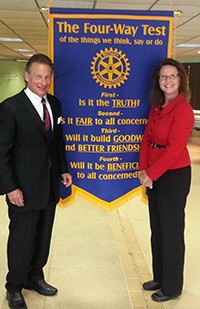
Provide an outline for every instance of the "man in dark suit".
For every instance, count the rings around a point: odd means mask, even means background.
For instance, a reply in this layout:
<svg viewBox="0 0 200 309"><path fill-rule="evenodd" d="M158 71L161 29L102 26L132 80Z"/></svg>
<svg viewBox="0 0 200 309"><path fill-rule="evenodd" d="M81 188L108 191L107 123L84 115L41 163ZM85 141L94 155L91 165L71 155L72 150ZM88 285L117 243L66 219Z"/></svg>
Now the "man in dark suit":
<svg viewBox="0 0 200 309"><path fill-rule="evenodd" d="M51 237L56 205L59 199L59 192L60 180L67 187L71 185L72 178L68 171L65 154L65 148L61 125L61 108L59 100L48 93L52 79L53 69L53 64L47 56L42 54L38 54L31 57L26 66L25 73L26 88L14 96L5 100L0 106L0 194L6 194L10 222L9 226L8 249L8 270L6 286L8 303L11 309L23 309L27 308L22 292L23 288L34 290L45 296L51 296L57 294L57 289L45 282L43 268L46 264L48 259Z"/></svg>

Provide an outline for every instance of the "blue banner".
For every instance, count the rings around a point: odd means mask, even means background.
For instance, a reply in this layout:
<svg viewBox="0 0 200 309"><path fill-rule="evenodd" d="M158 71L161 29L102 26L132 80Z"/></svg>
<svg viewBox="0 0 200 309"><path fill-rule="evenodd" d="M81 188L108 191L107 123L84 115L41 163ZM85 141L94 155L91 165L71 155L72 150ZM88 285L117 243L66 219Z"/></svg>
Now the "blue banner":
<svg viewBox="0 0 200 309"><path fill-rule="evenodd" d="M55 65L53 93L62 101L63 113L63 125L67 159L70 171L73 177L73 194L81 194L92 202L112 208L121 205L128 199L142 191L138 178L139 158L140 145L144 129L147 123L149 108L149 95L152 82L152 76L156 65L166 57L171 55L171 41L173 12L143 11L84 10L50 8L50 55ZM65 204L68 193L63 188L61 202Z"/></svg>

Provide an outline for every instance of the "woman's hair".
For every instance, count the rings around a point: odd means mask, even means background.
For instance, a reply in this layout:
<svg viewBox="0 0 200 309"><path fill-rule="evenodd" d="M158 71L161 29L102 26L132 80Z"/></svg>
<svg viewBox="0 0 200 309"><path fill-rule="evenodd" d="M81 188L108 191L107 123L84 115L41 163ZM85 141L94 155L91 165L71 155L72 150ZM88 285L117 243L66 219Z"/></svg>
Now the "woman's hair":
<svg viewBox="0 0 200 309"><path fill-rule="evenodd" d="M179 93L182 93L189 102L191 95L189 87L188 75L183 64L171 58L166 58L158 67L155 72L153 79L152 90L151 88L150 99L151 103L155 105L163 104L164 102L164 92L160 89L159 82L159 76L161 68L166 65L170 65L175 67L177 68L180 79Z"/></svg>
<svg viewBox="0 0 200 309"><path fill-rule="evenodd" d="M30 70L33 63L38 63L45 64L49 65L52 71L53 74L54 66L50 58L47 56L43 54L36 54L32 56L27 63L25 69L26 72L30 73Z"/></svg>

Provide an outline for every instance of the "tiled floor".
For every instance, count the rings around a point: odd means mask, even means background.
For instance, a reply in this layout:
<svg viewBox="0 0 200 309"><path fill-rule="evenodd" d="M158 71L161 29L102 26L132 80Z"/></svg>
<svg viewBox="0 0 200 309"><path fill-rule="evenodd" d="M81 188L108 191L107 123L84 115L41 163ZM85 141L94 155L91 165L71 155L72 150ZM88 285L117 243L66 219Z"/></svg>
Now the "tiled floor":
<svg viewBox="0 0 200 309"><path fill-rule="evenodd" d="M190 141L189 148L192 158L193 175L191 192L189 196L186 212L186 253L184 290L182 296L175 300L164 303L156 303L151 300L151 292L144 292L141 288L142 281L151 279L151 257L149 239L150 234L149 227L147 206L141 200L140 195L115 211L108 211L91 205L79 197L73 205L64 209L58 207L56 217L52 242L51 254L45 270L47 281L59 288L59 294L53 297L44 297L33 292L24 290L24 295L29 309L49 309L53 308L64 309L160 309L200 309L200 223L199 194L200 188L200 140L198 136L198 132L194 132ZM0 309L8 308L5 296L5 276L7 271L6 260L6 244L8 229L7 208L4 201L4 197L0 197L1 206L0 211L0 240L1 244L0 259Z"/></svg>

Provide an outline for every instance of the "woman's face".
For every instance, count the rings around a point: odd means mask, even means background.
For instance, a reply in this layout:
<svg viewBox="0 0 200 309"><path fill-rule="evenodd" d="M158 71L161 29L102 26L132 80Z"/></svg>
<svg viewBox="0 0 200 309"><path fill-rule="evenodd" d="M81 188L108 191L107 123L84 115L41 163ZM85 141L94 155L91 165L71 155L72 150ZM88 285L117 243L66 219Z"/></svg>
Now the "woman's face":
<svg viewBox="0 0 200 309"><path fill-rule="evenodd" d="M161 89L164 93L165 97L167 97L171 99L175 98L179 93L180 79L180 75L179 77L177 68L171 65L165 65L161 68L159 76L159 85Z"/></svg>

